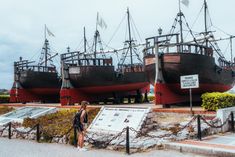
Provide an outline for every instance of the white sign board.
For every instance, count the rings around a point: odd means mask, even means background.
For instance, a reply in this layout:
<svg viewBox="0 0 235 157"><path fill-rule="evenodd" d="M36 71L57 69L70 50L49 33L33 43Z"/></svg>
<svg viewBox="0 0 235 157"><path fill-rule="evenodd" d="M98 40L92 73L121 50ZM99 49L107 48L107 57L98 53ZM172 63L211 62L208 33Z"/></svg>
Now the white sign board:
<svg viewBox="0 0 235 157"><path fill-rule="evenodd" d="M181 76L180 79L181 89L186 89L195 88L199 88L199 81L198 74L194 74L196 75L189 75Z"/></svg>
<svg viewBox="0 0 235 157"><path fill-rule="evenodd" d="M57 111L58 110L54 107L21 107L16 110L12 111L1 116L0 117L0 125L4 125L8 123L13 121L16 122L22 123L25 117L26 118L36 118L46 114L52 113Z"/></svg>
<svg viewBox="0 0 235 157"><path fill-rule="evenodd" d="M150 108L122 108L106 107L102 107L100 112L99 113L93 121L91 125L89 126L88 131L93 132L105 133L110 134L116 134L120 132L125 128L128 126L133 128L138 131L141 129L141 126L146 117L150 110ZM135 133L131 131L130 130L130 135L135 135Z"/></svg>

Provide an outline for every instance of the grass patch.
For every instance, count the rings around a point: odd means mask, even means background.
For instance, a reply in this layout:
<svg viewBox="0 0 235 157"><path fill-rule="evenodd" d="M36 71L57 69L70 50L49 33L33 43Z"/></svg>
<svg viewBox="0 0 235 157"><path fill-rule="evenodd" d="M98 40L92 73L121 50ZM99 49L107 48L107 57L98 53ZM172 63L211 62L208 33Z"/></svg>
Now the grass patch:
<svg viewBox="0 0 235 157"><path fill-rule="evenodd" d="M14 110L14 108L6 106L0 106L0 115L7 113Z"/></svg>
<svg viewBox="0 0 235 157"><path fill-rule="evenodd" d="M77 109L62 109L54 113L45 115L40 117L36 119L32 119L28 118L24 119L23 124L24 127L28 127L32 128L34 125L39 124L43 127L44 132L42 135L43 138L45 142L51 142L52 138L55 136L59 136L63 135L71 128L73 123L73 119L77 111ZM92 109L88 110L88 121L90 124L100 110L101 109ZM73 130L72 130L69 135L69 143L72 144L73 144L73 136L74 134Z"/></svg>

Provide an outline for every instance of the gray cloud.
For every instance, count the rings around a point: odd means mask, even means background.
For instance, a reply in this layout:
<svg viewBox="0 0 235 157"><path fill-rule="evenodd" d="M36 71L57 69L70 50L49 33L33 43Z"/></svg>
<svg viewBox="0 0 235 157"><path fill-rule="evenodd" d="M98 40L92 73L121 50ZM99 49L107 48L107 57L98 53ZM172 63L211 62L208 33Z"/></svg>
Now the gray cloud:
<svg viewBox="0 0 235 157"><path fill-rule="evenodd" d="M164 33L168 32L178 11L178 0L85 0L42 0L38 1L32 0L1 0L0 11L1 26L0 27L0 67L0 88L10 88L13 81L13 62L21 56L27 59L38 56L36 53L40 53L40 50L43 43L44 34L43 33L44 24L47 24L49 28L56 36L55 38L50 38L50 43L55 50L60 53L64 53L67 46L71 46L71 50L78 47L83 35L82 28L86 25L88 38L92 38L94 33L96 16L98 10L108 26L108 30L101 30L102 39L106 42L108 42L125 13L128 6L136 24L143 39L147 37L156 35L158 27L162 27L164 32ZM234 11L235 1L229 0L208 0L211 15L214 25L222 29L231 34L235 34L234 25L235 18L234 16ZM190 0L189 8L181 6L190 25L193 23L202 5L203 0ZM125 32L124 28L122 28L114 39L110 44L113 47L121 47L123 43ZM196 31L203 28L202 25L203 20L202 19L195 25ZM218 35L223 35L225 34L217 32Z"/></svg>

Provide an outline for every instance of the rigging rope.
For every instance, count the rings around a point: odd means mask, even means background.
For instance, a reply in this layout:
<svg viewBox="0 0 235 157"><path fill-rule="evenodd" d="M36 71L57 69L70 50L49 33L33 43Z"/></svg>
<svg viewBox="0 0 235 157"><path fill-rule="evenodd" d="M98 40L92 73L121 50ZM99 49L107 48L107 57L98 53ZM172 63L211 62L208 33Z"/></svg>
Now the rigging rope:
<svg viewBox="0 0 235 157"><path fill-rule="evenodd" d="M114 32L110 39L107 43L108 46L118 31L120 27L127 15L125 14L122 19L118 26ZM107 48L106 46L105 49Z"/></svg>

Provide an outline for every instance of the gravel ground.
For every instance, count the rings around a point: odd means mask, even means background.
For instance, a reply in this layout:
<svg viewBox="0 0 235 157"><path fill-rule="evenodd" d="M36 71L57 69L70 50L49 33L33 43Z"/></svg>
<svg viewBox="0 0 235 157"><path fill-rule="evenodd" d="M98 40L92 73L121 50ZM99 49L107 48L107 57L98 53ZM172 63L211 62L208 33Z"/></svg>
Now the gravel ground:
<svg viewBox="0 0 235 157"><path fill-rule="evenodd" d="M0 138L0 157L77 157L120 157L129 156L122 152L112 151L108 151L100 149L100 150L93 149L86 152L79 152L76 148L72 147L72 146L59 144L37 143L35 141L31 141L14 139ZM172 156L177 157L206 157L204 156L185 153L182 153L170 150L155 150L157 151L153 151L144 153L136 153L131 155L131 157L144 157L142 156L151 157L168 157Z"/></svg>

